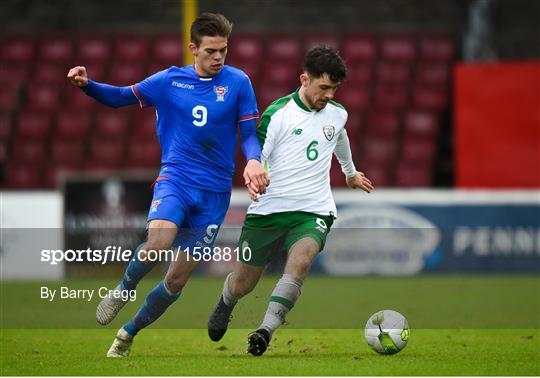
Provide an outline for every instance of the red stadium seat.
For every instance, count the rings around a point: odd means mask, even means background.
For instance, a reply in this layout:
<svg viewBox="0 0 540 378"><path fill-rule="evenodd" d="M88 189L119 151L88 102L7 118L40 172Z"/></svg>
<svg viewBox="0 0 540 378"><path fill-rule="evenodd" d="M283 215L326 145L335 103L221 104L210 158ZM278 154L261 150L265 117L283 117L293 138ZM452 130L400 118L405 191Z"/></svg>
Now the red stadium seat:
<svg viewBox="0 0 540 378"><path fill-rule="evenodd" d="M454 39L450 36L425 36L420 39L419 46L420 52L420 56L422 59L429 60L450 61L454 57L455 51L455 46Z"/></svg>
<svg viewBox="0 0 540 378"><path fill-rule="evenodd" d="M233 186L245 188L245 181L243 177L243 173L245 168L246 162L245 158L242 152L241 151L237 151L235 158L235 168L233 178Z"/></svg>
<svg viewBox="0 0 540 378"><path fill-rule="evenodd" d="M30 164L17 162L12 160L6 163L5 168L5 187L9 188L26 189L33 189L41 186L42 173L39 166L34 163Z"/></svg>
<svg viewBox="0 0 540 378"><path fill-rule="evenodd" d="M148 140L132 139L129 144L127 160L124 167L131 169L155 169L160 167L161 150L156 140Z"/></svg>
<svg viewBox="0 0 540 378"><path fill-rule="evenodd" d="M349 111L356 111L366 109L370 101L370 92L368 87L360 84L346 82L341 86L340 86L336 93L336 101L342 104Z"/></svg>
<svg viewBox="0 0 540 378"><path fill-rule="evenodd" d="M301 68L283 61L276 60L276 61L269 60L266 63L262 71L264 75L261 79L261 84L278 85L283 86L287 89L299 81L298 77L300 76L301 72Z"/></svg>
<svg viewBox="0 0 540 378"><path fill-rule="evenodd" d="M67 166L72 168L79 167L86 156L85 141L83 140L57 139L53 139L51 146L51 153L52 163L63 166Z"/></svg>
<svg viewBox="0 0 540 378"><path fill-rule="evenodd" d="M412 37L407 35L388 35L383 37L381 41L381 56L384 60L397 61L401 61L410 62L416 59L416 49L414 41Z"/></svg>
<svg viewBox="0 0 540 378"><path fill-rule="evenodd" d="M13 83L3 83L0 86L0 110L5 111L12 111L18 108L20 100L20 85Z"/></svg>
<svg viewBox="0 0 540 378"><path fill-rule="evenodd" d="M155 62L150 63L146 72L147 72L146 76L149 76L161 71L165 70L169 68L174 65L178 67L178 62L175 64L168 64L157 62L153 61Z"/></svg>
<svg viewBox="0 0 540 378"><path fill-rule="evenodd" d="M56 109L60 106L60 94L61 88L59 85L43 82L36 82L27 88L27 107L31 109L37 110L52 111Z"/></svg>
<svg viewBox="0 0 540 378"><path fill-rule="evenodd" d="M435 113L421 110L410 110L404 113L404 131L406 136L418 138L425 138L434 140L438 137L439 126L438 119Z"/></svg>
<svg viewBox="0 0 540 378"><path fill-rule="evenodd" d="M311 33L306 36L304 46L306 52L310 50L311 48L315 47L324 46L332 48L336 50L340 50L340 41L335 33L331 34L315 34Z"/></svg>
<svg viewBox="0 0 540 378"><path fill-rule="evenodd" d="M70 84L68 84L65 89L63 99L63 104L65 108L73 111L89 111L96 107L98 103L96 100L86 95L81 89Z"/></svg>
<svg viewBox="0 0 540 378"><path fill-rule="evenodd" d="M26 62L14 63L4 63L0 64L0 82L5 83L24 83L28 81L30 77L30 64Z"/></svg>
<svg viewBox="0 0 540 378"><path fill-rule="evenodd" d="M95 81L100 82L104 82L106 78L105 73L106 69L106 64L100 63L85 63L84 66L86 68L88 77L92 80Z"/></svg>
<svg viewBox="0 0 540 378"><path fill-rule="evenodd" d="M260 58L264 56L264 43L260 33L233 33L228 53L228 59L240 63L247 61L259 60Z"/></svg>
<svg viewBox="0 0 540 378"><path fill-rule="evenodd" d="M129 117L130 113L124 110L112 109L108 109L101 109L96 113L95 124L96 122L95 131L100 137L119 138L125 137L128 129L130 120Z"/></svg>
<svg viewBox="0 0 540 378"><path fill-rule="evenodd" d="M332 163L330 171L330 178L331 186L334 187L345 187L346 185L346 180L344 175L341 169L341 167L336 157L334 156L333 155L332 162Z"/></svg>
<svg viewBox="0 0 540 378"><path fill-rule="evenodd" d="M43 180L44 182L44 186L48 188L58 188L61 184L65 177L75 173L80 168L80 164L66 163L53 163L49 162L46 166L44 172L44 176Z"/></svg>
<svg viewBox="0 0 540 378"><path fill-rule="evenodd" d="M267 54L266 56L268 60L286 62L293 64L300 64L303 58L303 47L300 39L295 34L274 34L268 39Z"/></svg>
<svg viewBox="0 0 540 378"><path fill-rule="evenodd" d="M93 139L90 144L90 157L85 161L84 166L85 170L89 171L104 170L116 170L120 168L124 157L124 145L123 140L113 141L106 139Z"/></svg>
<svg viewBox="0 0 540 378"><path fill-rule="evenodd" d="M366 118L367 130L368 135L373 136L379 136L392 139L396 138L399 132L399 117L397 113L390 111L386 111L379 109L375 109L369 111Z"/></svg>
<svg viewBox="0 0 540 378"><path fill-rule="evenodd" d="M4 141L0 140L0 164L4 165L3 164L7 159L8 154L7 141Z"/></svg>
<svg viewBox="0 0 540 378"><path fill-rule="evenodd" d="M371 163L379 164L387 166L391 165L395 160L397 152L397 144L395 139L383 137L367 137L363 140L361 157L361 161L367 161Z"/></svg>
<svg viewBox="0 0 540 378"><path fill-rule="evenodd" d="M65 111L60 111L57 116L57 128L56 132L57 138L68 139L76 139L83 140L87 136L90 129L90 119L88 113L80 111L73 111L67 110Z"/></svg>
<svg viewBox="0 0 540 378"><path fill-rule="evenodd" d="M411 138L412 137L407 137L402 140L401 158L403 161L410 162L417 162L421 163L430 164L434 161L436 150L435 140Z"/></svg>
<svg viewBox="0 0 540 378"><path fill-rule="evenodd" d="M152 57L153 62L162 66L162 69L166 68L172 65L178 66L182 66L183 46L184 43L181 35L163 35L156 37L153 50ZM153 73L158 71L152 71Z"/></svg>
<svg viewBox="0 0 540 378"><path fill-rule="evenodd" d="M94 173L105 174L113 172L120 171L121 167L120 161L115 161L97 160L89 159L84 162L83 167L84 171L88 173Z"/></svg>
<svg viewBox="0 0 540 378"><path fill-rule="evenodd" d="M417 85L413 91L413 103L416 108L431 110L440 110L447 106L447 92L444 87Z"/></svg>
<svg viewBox="0 0 540 378"><path fill-rule="evenodd" d="M12 141L12 155L13 159L20 163L27 163L32 164L38 162L42 162L46 157L46 141L38 139L28 140L20 139L16 139Z"/></svg>
<svg viewBox="0 0 540 378"><path fill-rule="evenodd" d="M18 36L4 36L1 41L0 60L4 63L18 63L25 64L29 63L33 60L35 52L34 40L30 37Z"/></svg>
<svg viewBox="0 0 540 378"><path fill-rule="evenodd" d="M86 65L90 63L98 63L103 64L108 62L111 57L111 43L108 37L102 36L81 36L77 42L78 52L76 60L78 65Z"/></svg>
<svg viewBox="0 0 540 378"><path fill-rule="evenodd" d="M117 63L122 62L131 64L136 63L145 63L150 55L150 45L148 39L143 36L127 36L125 37L118 37L114 43L114 62Z"/></svg>
<svg viewBox="0 0 540 378"><path fill-rule="evenodd" d="M240 69L245 72L245 74L249 77L253 87L255 87L259 84L260 78L261 69L261 65L259 62L251 60L251 61L238 61L231 60L226 63Z"/></svg>
<svg viewBox="0 0 540 378"><path fill-rule="evenodd" d="M349 110L348 113L348 117L346 125L346 129L351 143L358 141L362 130L364 125L364 113L360 111L356 110Z"/></svg>
<svg viewBox="0 0 540 378"><path fill-rule="evenodd" d="M50 131L52 123L51 113L37 112L25 109L21 111L18 118L17 135L22 138L33 139L43 139L47 137Z"/></svg>
<svg viewBox="0 0 540 378"><path fill-rule="evenodd" d="M39 62L55 62L61 64L67 64L73 57L73 45L72 40L66 37L59 36L55 37L46 37L41 40L40 47Z"/></svg>
<svg viewBox="0 0 540 378"><path fill-rule="evenodd" d="M358 62L371 62L375 60L378 54L377 49L377 45L374 37L368 34L350 33L343 38L341 53L347 64L352 64Z"/></svg>
<svg viewBox="0 0 540 378"><path fill-rule="evenodd" d="M374 163L367 161L361 161L357 169L363 172L371 181L375 188L386 187L391 186L393 182L392 183L393 170L390 165L386 165Z"/></svg>
<svg viewBox="0 0 540 378"><path fill-rule="evenodd" d="M135 84L145 79L146 75L146 69L144 65L137 63L120 63L116 62L112 65L108 81L109 82L115 85L122 86L126 86Z"/></svg>
<svg viewBox="0 0 540 378"><path fill-rule="evenodd" d="M0 112L0 141L3 141L8 140L12 132L12 121L11 114L7 112Z"/></svg>
<svg viewBox="0 0 540 378"><path fill-rule="evenodd" d="M42 63L35 66L34 72L32 76L32 81L36 81L42 83L54 84L58 85L67 83L67 79L66 77L68 72L64 66L54 63Z"/></svg>
<svg viewBox="0 0 540 378"><path fill-rule="evenodd" d="M367 62L356 62L348 64L347 69L348 72L346 82L353 84L361 84L366 85L370 83L373 79L373 68L371 63Z"/></svg>
<svg viewBox="0 0 540 378"><path fill-rule="evenodd" d="M399 85L392 85L378 84L375 89L375 104L379 107L383 109L390 110L400 110L406 106L409 98L408 90L407 86Z"/></svg>
<svg viewBox="0 0 540 378"><path fill-rule="evenodd" d="M431 164L421 164L406 162L403 161L398 163L396 170L396 185L399 187L428 187L432 186L432 168Z"/></svg>
<svg viewBox="0 0 540 378"><path fill-rule="evenodd" d="M134 126L133 130L131 134L138 139L149 140L147 139L152 139L157 141L156 130L156 122L157 122L155 110L151 108L147 108L142 110L142 114L136 114L134 118Z"/></svg>
<svg viewBox="0 0 540 378"><path fill-rule="evenodd" d="M258 93L257 97L257 101L259 105L258 109L261 115L265 109L274 101L291 93L291 91L287 91L287 89L282 86L273 86L269 85L267 86L259 86L260 90L255 93Z"/></svg>
<svg viewBox="0 0 540 378"><path fill-rule="evenodd" d="M406 62L397 62L381 61L377 66L377 78L380 83L402 85L406 85L410 82L411 72L410 64Z"/></svg>
<svg viewBox="0 0 540 378"><path fill-rule="evenodd" d="M432 63L424 61L419 63L416 68L416 82L423 85L444 86L449 83L450 73L450 69L449 65L443 62L438 62Z"/></svg>

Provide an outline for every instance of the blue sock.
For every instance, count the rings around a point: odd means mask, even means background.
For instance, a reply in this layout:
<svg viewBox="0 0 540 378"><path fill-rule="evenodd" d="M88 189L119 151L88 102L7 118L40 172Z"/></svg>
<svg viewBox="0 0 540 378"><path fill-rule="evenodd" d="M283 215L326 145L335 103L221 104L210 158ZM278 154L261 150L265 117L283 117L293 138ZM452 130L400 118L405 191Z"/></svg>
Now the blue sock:
<svg viewBox="0 0 540 378"><path fill-rule="evenodd" d="M138 258L138 254L142 247L144 243L141 243L136 249L133 257L130 261L124 275L120 286L122 290L134 290L142 278L153 269L157 262L157 261L142 263Z"/></svg>
<svg viewBox="0 0 540 378"><path fill-rule="evenodd" d="M124 330L131 335L134 336L142 329L148 326L161 316L169 306L177 300L181 292L175 294L171 294L166 287L164 281L161 281L148 295L145 302L141 307L138 312L132 320L123 326Z"/></svg>

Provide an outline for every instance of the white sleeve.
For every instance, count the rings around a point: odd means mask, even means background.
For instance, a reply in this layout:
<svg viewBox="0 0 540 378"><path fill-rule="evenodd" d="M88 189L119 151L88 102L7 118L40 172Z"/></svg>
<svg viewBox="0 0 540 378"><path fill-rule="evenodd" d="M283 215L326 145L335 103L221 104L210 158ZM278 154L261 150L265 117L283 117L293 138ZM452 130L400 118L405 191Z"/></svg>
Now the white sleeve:
<svg viewBox="0 0 540 378"><path fill-rule="evenodd" d="M281 127L279 127L281 120L281 116L275 114L271 117L270 117L266 127L266 130L263 134L263 139L261 149L261 161L263 164L269 160L275 145L279 139Z"/></svg>
<svg viewBox="0 0 540 378"><path fill-rule="evenodd" d="M348 177L356 175L356 169L354 163L352 159L352 153L350 148L349 139L346 131L344 127L339 134L334 152L341 166L343 173Z"/></svg>

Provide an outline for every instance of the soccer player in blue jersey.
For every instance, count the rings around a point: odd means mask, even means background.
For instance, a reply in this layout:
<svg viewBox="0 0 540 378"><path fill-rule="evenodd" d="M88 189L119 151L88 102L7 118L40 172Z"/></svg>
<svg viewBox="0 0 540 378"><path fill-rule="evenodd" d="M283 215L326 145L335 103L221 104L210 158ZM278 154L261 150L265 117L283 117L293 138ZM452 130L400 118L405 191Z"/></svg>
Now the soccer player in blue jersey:
<svg viewBox="0 0 540 378"><path fill-rule="evenodd" d="M242 149L247 161L244 173L245 182L252 199L259 193L264 193L269 179L260 162L260 147L256 134L256 120L258 113L255 97L249 78L239 69L224 65L232 24L221 14L203 13L192 24L189 48L195 59L195 64L183 67L173 66L155 74L132 86L119 87L98 83L89 79L84 67L78 66L69 70L68 79L88 95L109 106L118 107L137 103L142 107L153 106L156 110L158 139L162 150L162 166L154 187L154 194L148 216L147 241L139 246L115 292L135 289L138 283L157 263L147 261L145 252L180 248L187 252L171 263L164 279L148 294L145 302L134 317L118 331L115 339L107 354L108 357L125 357L129 354L134 336L157 319L180 295L183 288L198 263L187 253L212 247L229 205L238 127L242 137ZM96 313L98 322L104 325L110 323L125 304L121 295L111 295L99 304Z"/></svg>

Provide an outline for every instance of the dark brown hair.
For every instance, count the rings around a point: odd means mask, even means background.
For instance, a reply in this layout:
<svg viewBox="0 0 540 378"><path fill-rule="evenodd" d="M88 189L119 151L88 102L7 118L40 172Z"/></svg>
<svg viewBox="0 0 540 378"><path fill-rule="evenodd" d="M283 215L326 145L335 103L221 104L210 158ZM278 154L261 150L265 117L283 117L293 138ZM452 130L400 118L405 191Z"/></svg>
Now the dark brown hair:
<svg viewBox="0 0 540 378"><path fill-rule="evenodd" d="M226 17L221 14L207 13L203 13L191 24L190 37L192 43L199 47L203 37L208 36L212 37L217 36L228 38L232 31L233 25Z"/></svg>
<svg viewBox="0 0 540 378"><path fill-rule="evenodd" d="M333 82L341 82L346 78L347 74L346 66L343 60L339 55L336 50L325 46L321 46L319 47L315 47L308 51L304 60L303 69L312 77L319 78L325 74L328 74L330 78Z"/></svg>

